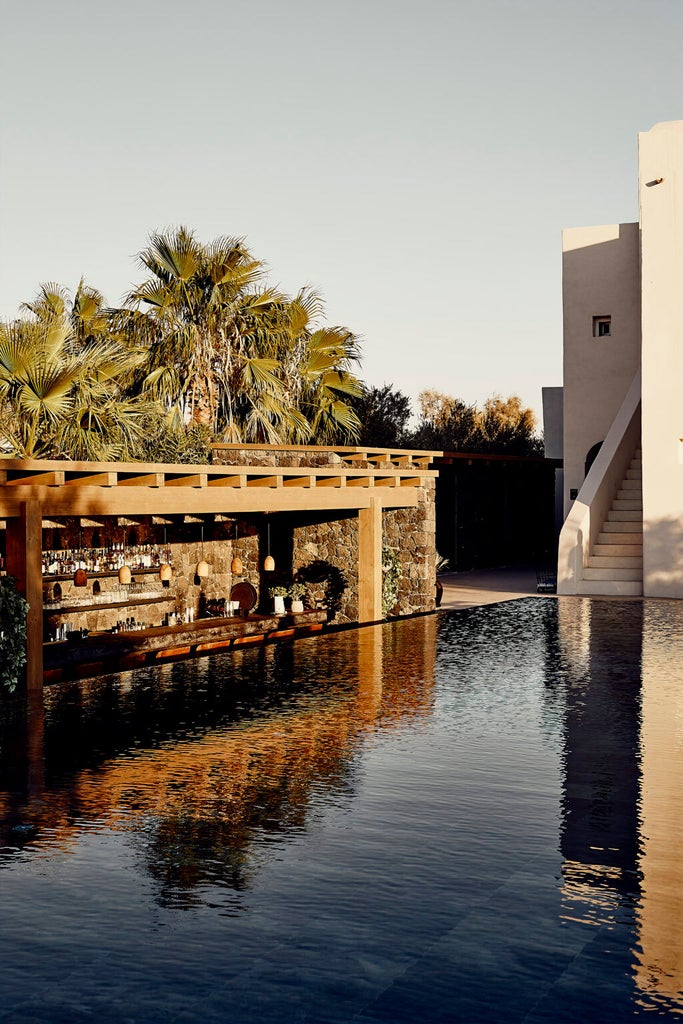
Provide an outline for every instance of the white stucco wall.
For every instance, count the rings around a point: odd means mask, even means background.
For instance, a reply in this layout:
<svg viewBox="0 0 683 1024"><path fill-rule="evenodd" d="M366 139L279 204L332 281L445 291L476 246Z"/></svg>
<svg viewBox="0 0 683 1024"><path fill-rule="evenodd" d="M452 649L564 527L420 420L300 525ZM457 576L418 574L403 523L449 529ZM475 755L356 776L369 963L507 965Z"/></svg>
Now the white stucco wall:
<svg viewBox="0 0 683 1024"><path fill-rule="evenodd" d="M683 597L683 423L683 121L659 124L639 136L639 185L642 257L642 410L644 558L644 592L646 596Z"/></svg>
<svg viewBox="0 0 683 1024"><path fill-rule="evenodd" d="M640 317L639 224L624 224L566 229L563 233L564 414L564 515L568 514L571 504L569 493L572 488L579 489L583 482L586 455L593 445L604 440L631 384L640 362ZM611 333L609 337L597 338L593 336L593 316L611 316Z"/></svg>
<svg viewBox="0 0 683 1024"><path fill-rule="evenodd" d="M563 445L563 387L542 387L543 428L544 456L550 459L560 459L564 458Z"/></svg>

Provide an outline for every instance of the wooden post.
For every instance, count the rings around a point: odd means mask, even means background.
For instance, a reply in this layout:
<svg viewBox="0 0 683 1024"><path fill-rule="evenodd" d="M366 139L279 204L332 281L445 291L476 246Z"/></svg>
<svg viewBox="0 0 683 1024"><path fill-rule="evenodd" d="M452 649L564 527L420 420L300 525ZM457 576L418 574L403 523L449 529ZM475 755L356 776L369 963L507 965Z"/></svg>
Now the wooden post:
<svg viewBox="0 0 683 1024"><path fill-rule="evenodd" d="M9 575L16 577L18 590L30 604L27 619L27 654L26 677L28 691L35 695L42 695L43 687L43 618L41 557L42 553L42 511L40 501L28 501L21 504L20 517L7 518L7 571Z"/></svg>
<svg viewBox="0 0 683 1024"><path fill-rule="evenodd" d="M382 504L376 499L371 499L370 506L359 510L358 539L358 586L359 622L364 623L382 620Z"/></svg>

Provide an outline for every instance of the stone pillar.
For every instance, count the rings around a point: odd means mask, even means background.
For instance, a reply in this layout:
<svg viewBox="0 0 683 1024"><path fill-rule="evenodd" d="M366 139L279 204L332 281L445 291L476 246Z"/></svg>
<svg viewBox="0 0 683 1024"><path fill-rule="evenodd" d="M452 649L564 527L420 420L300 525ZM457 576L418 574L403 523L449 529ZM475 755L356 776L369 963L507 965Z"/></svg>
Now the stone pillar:
<svg viewBox="0 0 683 1024"><path fill-rule="evenodd" d="M22 502L20 517L7 518L7 570L9 575L16 577L18 590L28 600L29 608L27 619L27 654L26 677L28 691L35 695L42 694L43 684L43 618L41 557L42 553L42 511L39 501Z"/></svg>
<svg viewBox="0 0 683 1024"><path fill-rule="evenodd" d="M382 620L382 506L378 500L371 498L370 507L359 509L358 554L358 619L360 623Z"/></svg>

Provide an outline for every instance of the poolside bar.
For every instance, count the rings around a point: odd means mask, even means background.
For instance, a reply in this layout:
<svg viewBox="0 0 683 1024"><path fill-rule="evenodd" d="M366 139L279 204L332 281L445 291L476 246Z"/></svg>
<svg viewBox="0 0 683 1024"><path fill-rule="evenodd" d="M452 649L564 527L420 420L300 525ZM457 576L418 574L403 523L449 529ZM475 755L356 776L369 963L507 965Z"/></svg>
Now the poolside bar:
<svg viewBox="0 0 683 1024"><path fill-rule="evenodd" d="M110 664L146 663L152 657L195 655L218 646L321 629L323 623L367 623L382 619L382 551L391 547L401 564L400 587L392 614L403 615L434 610L434 489L437 472L430 468L436 452L350 447L215 445L210 465L106 463L3 459L0 464L0 553L4 547L5 571L15 578L30 607L27 625L27 686L40 691L44 681L82 673L88 665L96 675ZM304 612L274 615L267 596L271 586L295 578L305 583L309 604ZM241 607L230 601L236 584L243 584Z"/></svg>

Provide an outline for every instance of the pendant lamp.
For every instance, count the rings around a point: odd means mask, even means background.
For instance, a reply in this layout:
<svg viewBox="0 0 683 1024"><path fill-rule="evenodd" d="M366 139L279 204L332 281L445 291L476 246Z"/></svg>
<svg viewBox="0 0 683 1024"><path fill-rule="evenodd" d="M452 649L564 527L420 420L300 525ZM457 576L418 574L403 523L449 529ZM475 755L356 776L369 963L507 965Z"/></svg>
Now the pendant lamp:
<svg viewBox="0 0 683 1024"><path fill-rule="evenodd" d="M243 563L238 553L235 553L231 562L231 574L234 576L238 576L243 574ZM237 542L238 538L238 525L235 521L235 536L233 544L234 546Z"/></svg>
<svg viewBox="0 0 683 1024"><path fill-rule="evenodd" d="M263 570L266 572L273 572L275 569L275 562L270 553L270 521L267 522L267 554L263 564Z"/></svg>
<svg viewBox="0 0 683 1024"><path fill-rule="evenodd" d="M127 585L131 583L132 576L131 575L131 568L127 565L123 565L118 571L118 577L120 585Z"/></svg>
<svg viewBox="0 0 683 1024"><path fill-rule="evenodd" d="M204 559L204 549L203 545L204 539L204 527L202 523L201 530L201 558L196 567L196 576L200 578L205 578L209 576L210 568L208 563Z"/></svg>

